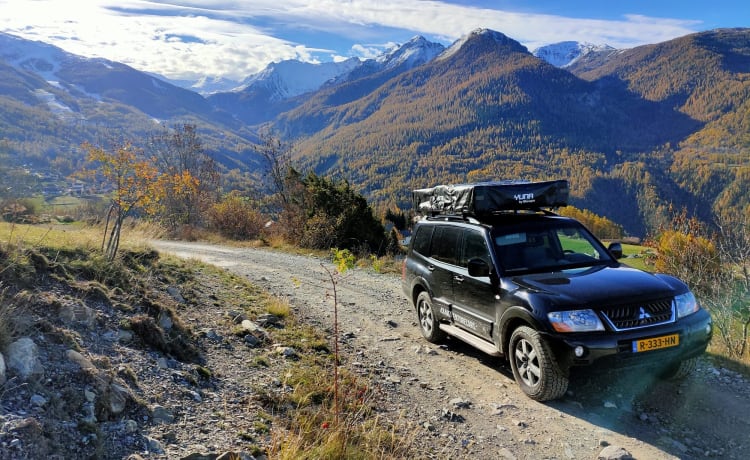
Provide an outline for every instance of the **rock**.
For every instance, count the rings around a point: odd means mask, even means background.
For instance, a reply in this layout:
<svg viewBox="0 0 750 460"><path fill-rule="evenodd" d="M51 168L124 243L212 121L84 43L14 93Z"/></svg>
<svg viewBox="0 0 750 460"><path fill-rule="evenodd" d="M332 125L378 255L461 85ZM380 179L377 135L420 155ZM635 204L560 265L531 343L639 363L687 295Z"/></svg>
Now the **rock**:
<svg viewBox="0 0 750 460"><path fill-rule="evenodd" d="M464 417L451 411L446 409L442 409L441 414L441 418L448 421L453 422L461 423L465 421Z"/></svg>
<svg viewBox="0 0 750 460"><path fill-rule="evenodd" d="M112 415L118 415L124 411L130 396L130 394L127 388L116 383L111 383L106 396L106 401L107 407Z"/></svg>
<svg viewBox="0 0 750 460"><path fill-rule="evenodd" d="M42 407L47 404L47 400L43 396L36 394L35 394L31 396L30 401L31 405L35 407Z"/></svg>
<svg viewBox="0 0 750 460"><path fill-rule="evenodd" d="M80 353L74 350L66 350L66 356L70 361L75 363L79 365L82 370L95 370L96 368L92 363L92 362L85 357Z"/></svg>
<svg viewBox="0 0 750 460"><path fill-rule="evenodd" d="M268 334L266 330L258 324L253 322L249 320L244 320L239 324L243 331L254 336L260 342L268 340Z"/></svg>
<svg viewBox="0 0 750 460"><path fill-rule="evenodd" d="M157 439L149 437L146 437L147 442L149 451L156 454L163 454L164 452L163 448L161 444Z"/></svg>
<svg viewBox="0 0 750 460"><path fill-rule="evenodd" d="M13 372L23 381L27 381L36 376L40 376L44 374L44 369L39 359L38 349L33 340L27 337L23 337L10 344L7 348L5 357L7 369Z"/></svg>
<svg viewBox="0 0 750 460"><path fill-rule="evenodd" d="M127 343L132 341L133 339L133 334L131 331L123 329L119 329L117 333L117 340L122 343Z"/></svg>
<svg viewBox="0 0 750 460"><path fill-rule="evenodd" d="M240 324L247 319L244 313L238 311L232 310L227 313L227 314L231 319L234 324Z"/></svg>
<svg viewBox="0 0 750 460"><path fill-rule="evenodd" d="M599 460L633 460L633 458L629 452L623 448L617 446L611 445L604 448L599 454L597 458Z"/></svg>
<svg viewBox="0 0 750 460"><path fill-rule="evenodd" d="M247 453L243 452L225 452L216 457L216 460L254 460L253 456Z"/></svg>
<svg viewBox="0 0 750 460"><path fill-rule="evenodd" d="M158 325L165 331L169 331L173 326L173 321L170 313L166 311L161 311L158 317Z"/></svg>
<svg viewBox="0 0 750 460"><path fill-rule="evenodd" d="M167 292L173 299L179 303L184 303L186 302L180 291L177 287L171 286L170 286L166 288Z"/></svg>
<svg viewBox="0 0 750 460"><path fill-rule="evenodd" d="M152 415L154 422L158 424L165 423L173 423L175 419L174 415L170 413L167 409L159 405L157 405L152 408Z"/></svg>
<svg viewBox="0 0 750 460"><path fill-rule="evenodd" d="M470 408L472 404L470 401L464 400L461 398L454 398L449 401L449 402L453 407L458 408Z"/></svg>
<svg viewBox="0 0 750 460"><path fill-rule="evenodd" d="M129 434L133 434L137 432L139 428L137 422L131 419L127 419L124 423L125 432Z"/></svg>
<svg viewBox="0 0 750 460"><path fill-rule="evenodd" d="M250 347L254 348L259 346L261 343L259 339L252 334L246 334L243 339L246 344Z"/></svg>
<svg viewBox="0 0 750 460"><path fill-rule="evenodd" d="M281 346L277 346L275 350L276 354L283 356L284 358L291 359L296 359L299 357L295 349L291 347Z"/></svg>
<svg viewBox="0 0 750 460"><path fill-rule="evenodd" d="M221 342L224 338L216 332L212 329L208 328L201 330L201 334L210 340L217 342Z"/></svg>
<svg viewBox="0 0 750 460"><path fill-rule="evenodd" d="M281 321L279 317L275 315L271 314L261 314L256 320L258 324L262 327L266 327L271 326L277 327L281 325Z"/></svg>
<svg viewBox="0 0 750 460"><path fill-rule="evenodd" d="M6 375L6 367L4 358L2 353L0 353L0 385L3 385L6 381L7 380Z"/></svg>
<svg viewBox="0 0 750 460"><path fill-rule="evenodd" d="M60 318L67 323L79 322L89 328L93 327L96 319L96 311L79 302L70 302L61 306L59 313Z"/></svg>

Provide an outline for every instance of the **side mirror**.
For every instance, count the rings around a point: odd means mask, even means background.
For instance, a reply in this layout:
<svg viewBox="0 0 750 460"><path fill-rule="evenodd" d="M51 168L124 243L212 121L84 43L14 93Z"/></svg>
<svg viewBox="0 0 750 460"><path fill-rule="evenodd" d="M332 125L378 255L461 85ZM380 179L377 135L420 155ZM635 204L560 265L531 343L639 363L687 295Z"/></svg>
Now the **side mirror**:
<svg viewBox="0 0 750 460"><path fill-rule="evenodd" d="M623 256L623 252L621 243L611 243L608 248L609 251L615 259L621 259Z"/></svg>
<svg viewBox="0 0 750 460"><path fill-rule="evenodd" d="M470 276L475 277L486 277L490 275L490 267L488 263L484 260L479 258L473 258L468 261L468 271Z"/></svg>

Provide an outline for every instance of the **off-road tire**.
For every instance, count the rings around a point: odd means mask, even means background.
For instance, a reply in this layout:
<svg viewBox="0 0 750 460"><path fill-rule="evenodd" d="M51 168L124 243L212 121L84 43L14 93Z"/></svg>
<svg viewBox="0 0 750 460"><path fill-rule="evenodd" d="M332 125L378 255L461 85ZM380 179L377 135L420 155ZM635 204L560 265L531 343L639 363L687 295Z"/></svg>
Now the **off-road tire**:
<svg viewBox="0 0 750 460"><path fill-rule="evenodd" d="M521 326L514 330L511 336L509 350L509 357L513 373L516 381L525 394L536 401L545 401L559 398L567 391L569 379L560 369L548 344L541 336L539 332L528 326Z"/></svg>
<svg viewBox="0 0 750 460"><path fill-rule="evenodd" d="M662 379L669 380L679 380L683 379L692 373L696 368L698 360L697 356L692 358L689 358L669 366L660 372L659 375Z"/></svg>
<svg viewBox="0 0 750 460"><path fill-rule="evenodd" d="M416 302L416 309L420 330L425 339L433 343L441 343L446 337L446 333L439 329L439 323L434 311L431 298L428 292L424 291L418 295Z"/></svg>

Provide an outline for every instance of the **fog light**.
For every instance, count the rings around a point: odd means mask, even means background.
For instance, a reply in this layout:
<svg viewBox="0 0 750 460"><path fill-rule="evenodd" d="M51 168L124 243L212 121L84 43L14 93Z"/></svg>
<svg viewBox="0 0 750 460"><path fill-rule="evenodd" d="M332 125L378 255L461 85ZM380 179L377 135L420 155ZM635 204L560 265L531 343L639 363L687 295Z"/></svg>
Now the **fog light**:
<svg viewBox="0 0 750 460"><path fill-rule="evenodd" d="M710 335L712 330L712 324L710 323L708 323L705 329L706 335Z"/></svg>
<svg viewBox="0 0 750 460"><path fill-rule="evenodd" d="M575 356L579 358L583 356L585 351L584 347L582 346L576 346L574 350L574 352Z"/></svg>

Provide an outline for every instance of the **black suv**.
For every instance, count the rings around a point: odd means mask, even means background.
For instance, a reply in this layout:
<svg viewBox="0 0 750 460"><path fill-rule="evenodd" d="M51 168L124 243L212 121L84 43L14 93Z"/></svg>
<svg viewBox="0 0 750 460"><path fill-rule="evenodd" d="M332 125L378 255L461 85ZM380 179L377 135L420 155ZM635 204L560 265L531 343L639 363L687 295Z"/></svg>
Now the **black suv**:
<svg viewBox="0 0 750 460"><path fill-rule="evenodd" d="M430 342L440 342L449 334L489 354L508 358L516 380L527 396L540 401L558 398L567 391L569 371L574 366L611 366L652 365L664 377L683 377L691 371L711 340L712 326L709 314L701 308L686 284L670 275L645 273L618 262L623 252L618 242L606 247L579 222L542 209L544 205L557 206L567 201L567 181L535 183L500 182L415 190L415 206L428 215L416 223L403 267L402 290L415 307L422 335Z"/></svg>

